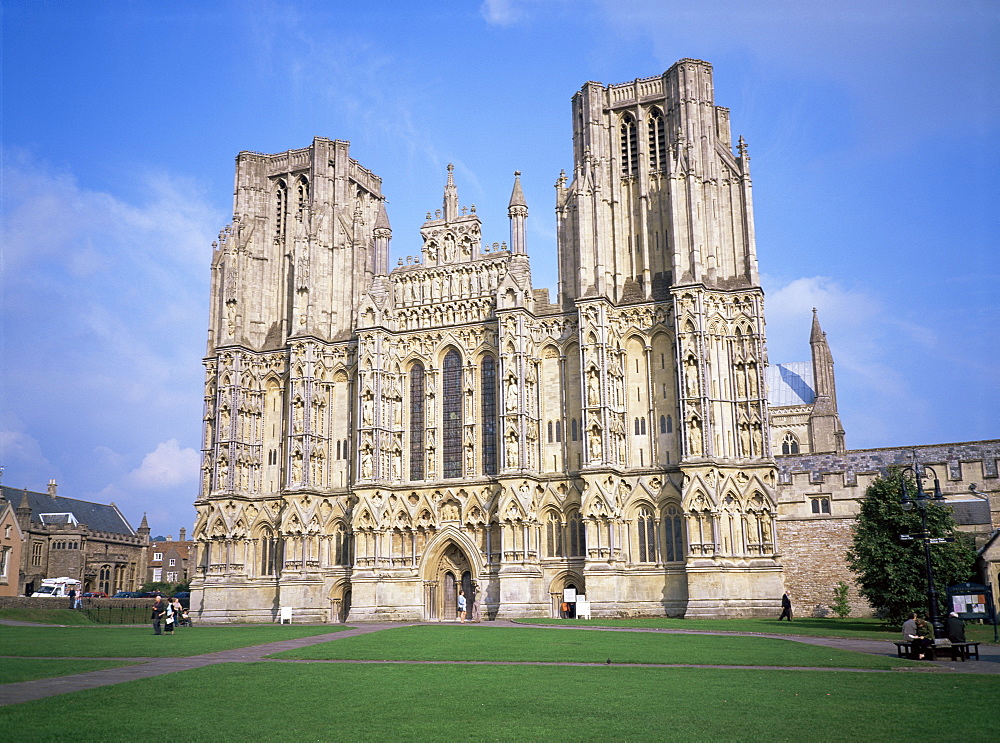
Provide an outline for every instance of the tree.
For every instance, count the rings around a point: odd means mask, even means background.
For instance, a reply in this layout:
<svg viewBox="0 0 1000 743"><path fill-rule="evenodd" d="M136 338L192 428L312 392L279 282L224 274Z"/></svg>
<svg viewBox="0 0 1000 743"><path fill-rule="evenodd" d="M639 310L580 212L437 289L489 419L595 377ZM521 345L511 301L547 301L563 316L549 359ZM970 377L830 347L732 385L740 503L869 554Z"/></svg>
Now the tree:
<svg viewBox="0 0 1000 743"><path fill-rule="evenodd" d="M902 534L919 534L921 530L921 515L917 506L908 511L901 504L901 472L891 470L888 477L877 477L867 489L854 527L853 544L847 554L848 567L856 574L860 593L887 622L901 623L911 611L925 612L927 605L927 585L925 556L922 539L900 540ZM951 509L944 502L927 501L928 533L935 537L955 536L955 542L931 545L931 559L939 602L938 615L944 616L945 587L969 581L972 577L976 554L971 536L956 531ZM910 493L916 493L916 482L907 474L907 488Z"/></svg>
<svg viewBox="0 0 1000 743"><path fill-rule="evenodd" d="M834 602L830 605L833 612L840 618L845 618L849 616L851 612L851 607L848 599L849 587L847 583L840 580L834 589Z"/></svg>

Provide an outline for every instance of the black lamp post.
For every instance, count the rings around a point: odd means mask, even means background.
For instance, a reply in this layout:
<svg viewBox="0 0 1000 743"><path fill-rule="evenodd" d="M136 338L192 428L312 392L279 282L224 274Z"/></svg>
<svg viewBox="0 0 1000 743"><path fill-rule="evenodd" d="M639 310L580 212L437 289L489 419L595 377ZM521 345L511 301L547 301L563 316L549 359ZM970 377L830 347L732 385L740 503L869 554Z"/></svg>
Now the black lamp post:
<svg viewBox="0 0 1000 743"><path fill-rule="evenodd" d="M915 462L914 466L903 467L900 471L901 489L902 493L901 502L904 509L909 510L915 505L919 508L921 516L921 531L920 538L922 538L926 565L928 619L934 630L934 638L943 636L943 625L938 616L938 608L937 593L934 583L930 546L930 536L927 525L927 504L931 501L944 501L945 497L941 492L939 480L934 469ZM930 469L934 479L934 494L928 494L924 491L922 482L926 475L921 473L921 469L925 472ZM913 473L917 487L916 495L909 495L905 475L908 471Z"/></svg>

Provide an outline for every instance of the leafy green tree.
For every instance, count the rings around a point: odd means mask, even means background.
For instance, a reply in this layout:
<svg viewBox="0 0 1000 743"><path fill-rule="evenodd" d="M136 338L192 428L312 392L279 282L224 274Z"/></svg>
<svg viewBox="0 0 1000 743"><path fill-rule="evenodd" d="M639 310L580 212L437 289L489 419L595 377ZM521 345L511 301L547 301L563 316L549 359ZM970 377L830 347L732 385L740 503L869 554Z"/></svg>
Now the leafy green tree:
<svg viewBox="0 0 1000 743"><path fill-rule="evenodd" d="M890 472L889 476L876 478L867 489L854 527L853 544L847 554L848 567L856 574L860 593L887 622L901 623L910 611L926 612L927 597L926 565L922 539L900 540L902 534L919 534L921 530L921 514L917 505L906 511L901 504L901 480L899 470ZM939 600L938 615L944 616L945 587L969 581L972 577L976 554L971 536L956 531L951 509L941 501L926 502L928 533L934 537L955 536L955 542L931 545L931 560ZM915 480L907 473L907 490L911 495L917 492Z"/></svg>
<svg viewBox="0 0 1000 743"><path fill-rule="evenodd" d="M849 587L846 582L840 580L834 589L834 602L830 605L833 612L840 618L845 618L849 616L851 612L851 607L848 599Z"/></svg>

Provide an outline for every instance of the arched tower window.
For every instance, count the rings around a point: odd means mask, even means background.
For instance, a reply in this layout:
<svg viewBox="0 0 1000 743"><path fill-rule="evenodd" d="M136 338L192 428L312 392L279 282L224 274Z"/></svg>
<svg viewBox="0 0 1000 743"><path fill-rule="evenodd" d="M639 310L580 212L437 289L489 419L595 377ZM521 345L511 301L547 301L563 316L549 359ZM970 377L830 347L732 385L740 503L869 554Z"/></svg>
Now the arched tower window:
<svg viewBox="0 0 1000 743"><path fill-rule="evenodd" d="M265 576L274 575L275 571L276 555L276 541L272 532L269 528L265 527L261 529L259 538L261 563L260 570L260 575Z"/></svg>
<svg viewBox="0 0 1000 743"><path fill-rule="evenodd" d="M637 530L638 562L655 562L656 558L655 521L652 512L648 508L644 507L638 511L636 522Z"/></svg>
<svg viewBox="0 0 1000 743"><path fill-rule="evenodd" d="M425 373L423 365L418 362L411 367L409 375L410 411L410 480L422 480L424 476L424 456L425 416L424 412L425 396Z"/></svg>
<svg viewBox="0 0 1000 743"><path fill-rule="evenodd" d="M485 356L481 363L481 421L482 443L482 464L484 474L495 475L497 471L496 442L496 420L497 416L496 399L497 395L496 376L496 360L491 356Z"/></svg>
<svg viewBox="0 0 1000 743"><path fill-rule="evenodd" d="M664 509L664 516L663 520L665 545L666 549L665 562L680 562L684 560L683 517L678 506L671 504Z"/></svg>
<svg viewBox="0 0 1000 743"><path fill-rule="evenodd" d="M622 118L621 129L621 167L623 176L627 176L636 175L638 170L638 157L635 118L630 114L626 113Z"/></svg>
<svg viewBox="0 0 1000 743"><path fill-rule="evenodd" d="M280 239L285 236L286 218L288 207L288 199L287 186L284 180L279 180L277 184L275 195L275 238Z"/></svg>
<svg viewBox="0 0 1000 743"><path fill-rule="evenodd" d="M665 128L662 113L657 109L652 109L648 121L648 140L649 166L651 170L658 171L666 168L666 143Z"/></svg>
<svg viewBox="0 0 1000 743"><path fill-rule="evenodd" d="M298 212L302 212L307 206L309 199L309 185L307 179L303 176L298 179L296 191L297 201L296 207Z"/></svg>
<svg viewBox="0 0 1000 743"><path fill-rule="evenodd" d="M445 357L443 367L442 411L443 415L442 428L442 474L444 478L457 478L462 476L462 430L463 426L462 415L463 386L461 357L456 350L452 348Z"/></svg>
<svg viewBox="0 0 1000 743"><path fill-rule="evenodd" d="M790 432L785 432L782 443L782 455L799 454L799 444L797 439L794 434Z"/></svg>

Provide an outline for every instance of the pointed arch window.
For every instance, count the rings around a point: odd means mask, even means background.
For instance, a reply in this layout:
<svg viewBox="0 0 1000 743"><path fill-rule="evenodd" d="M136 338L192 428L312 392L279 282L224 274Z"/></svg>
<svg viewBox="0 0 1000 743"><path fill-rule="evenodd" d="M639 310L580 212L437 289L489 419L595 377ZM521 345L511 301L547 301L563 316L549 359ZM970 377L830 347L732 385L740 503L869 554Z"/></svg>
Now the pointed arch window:
<svg viewBox="0 0 1000 743"><path fill-rule="evenodd" d="M297 211L302 212L307 206L309 198L309 187L308 180L303 176L297 180Z"/></svg>
<svg viewBox="0 0 1000 743"><path fill-rule="evenodd" d="M568 516L567 521L568 543L568 556L584 556L586 547L586 532L585 525L580 515L580 511L574 510Z"/></svg>
<svg viewBox="0 0 1000 743"><path fill-rule="evenodd" d="M286 218L288 207L288 189L284 180L278 180L275 194L275 239L280 239L285 236Z"/></svg>
<svg viewBox="0 0 1000 743"><path fill-rule="evenodd" d="M638 562L656 562L656 556L655 521L652 512L649 508L643 507L638 512L636 521L637 533Z"/></svg>
<svg viewBox="0 0 1000 743"><path fill-rule="evenodd" d="M657 109L653 109L650 114L647 127L648 137L649 166L651 170L658 171L666 168L666 146L665 125L662 113Z"/></svg>
<svg viewBox="0 0 1000 743"><path fill-rule="evenodd" d="M496 401L497 394L496 379L496 360L491 356L485 356L481 363L481 407L482 459L483 473L489 475L495 475L497 471L496 442L496 420L497 416Z"/></svg>
<svg viewBox="0 0 1000 743"><path fill-rule="evenodd" d="M442 474L444 478L457 478L462 476L462 439L463 387L461 358L457 350L451 349L445 357L443 367L442 411L443 415L442 428Z"/></svg>
<svg viewBox="0 0 1000 743"><path fill-rule="evenodd" d="M424 480L424 470L425 402L425 373L423 365L418 362L411 367L409 375L410 439L410 480Z"/></svg>
<svg viewBox="0 0 1000 743"><path fill-rule="evenodd" d="M782 455L799 454L799 443L796 436L790 432L785 432L782 443Z"/></svg>
<svg viewBox="0 0 1000 743"><path fill-rule="evenodd" d="M637 174L638 170L638 153L637 148L636 125L634 117L630 114L626 113L623 117L620 129L621 135L621 171L623 176L633 176Z"/></svg>
<svg viewBox="0 0 1000 743"><path fill-rule="evenodd" d="M562 542L562 524L559 515L554 511L550 511L547 518L546 525L546 545L547 549L546 553L548 557L560 557L563 555Z"/></svg>
<svg viewBox="0 0 1000 743"><path fill-rule="evenodd" d="M260 570L260 575L265 576L274 575L276 563L276 541L273 533L270 528L265 527L261 529L259 538L261 563Z"/></svg>
<svg viewBox="0 0 1000 743"><path fill-rule="evenodd" d="M335 530L334 537L334 564L339 565L349 565L349 540L347 531L343 523L338 523Z"/></svg>
<svg viewBox="0 0 1000 743"><path fill-rule="evenodd" d="M684 558L684 550L683 519L682 514L678 506L672 504L665 507L663 520L665 549L665 562L682 562Z"/></svg>

